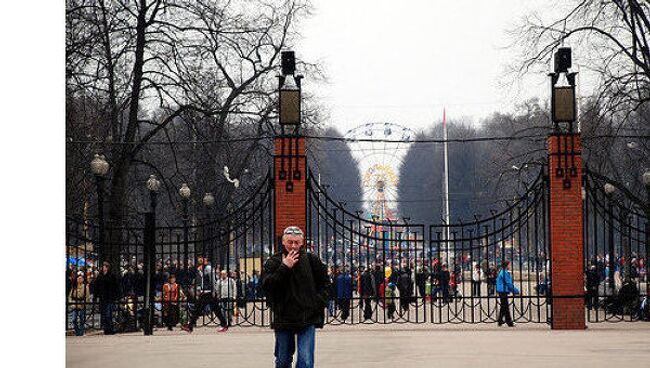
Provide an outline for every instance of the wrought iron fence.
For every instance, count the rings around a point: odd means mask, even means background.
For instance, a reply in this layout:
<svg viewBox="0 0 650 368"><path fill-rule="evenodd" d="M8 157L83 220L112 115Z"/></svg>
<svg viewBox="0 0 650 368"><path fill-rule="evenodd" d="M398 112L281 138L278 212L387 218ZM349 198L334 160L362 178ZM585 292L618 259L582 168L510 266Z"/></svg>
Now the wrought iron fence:
<svg viewBox="0 0 650 368"><path fill-rule="evenodd" d="M587 310L587 321L592 322L608 322L631 321L649 318L641 309L643 300L647 301L650 291L647 260L650 253L650 224L643 200L635 197L624 189L613 185L607 178L587 169L583 181L584 188L583 203L584 222L583 235L584 239L585 287L585 299Z"/></svg>
<svg viewBox="0 0 650 368"><path fill-rule="evenodd" d="M156 326L163 328L170 312L176 315L175 323L189 323L194 315L197 325L213 325L221 322L217 317L220 313L226 320L229 316L231 325L248 326L269 324L269 312L261 291L260 278L263 262L274 250L273 219L273 197L272 182L270 174L248 200L221 216L213 217L206 211L203 217L192 221L183 218L180 225L155 226L152 230L154 235L154 263L151 280L153 319ZM146 245L145 238L146 226L130 226L100 225L96 221L68 217L66 223L67 256L66 295L77 286L77 273L83 273L81 288L88 286L90 295L81 302L68 298L66 304L66 328L70 331L74 330L73 317L83 317L85 329L100 329L100 310L94 287L101 266L102 250L119 249L119 294L113 304L113 323L117 332L138 331L145 325ZM217 298L216 288L222 270L233 281L224 298ZM177 296L166 296L162 288L173 274L182 292ZM202 284L201 275L207 275L209 284Z"/></svg>
<svg viewBox="0 0 650 368"><path fill-rule="evenodd" d="M73 322L73 315L77 314L78 318L82 319L86 329L97 329L101 328L99 305L95 290L96 280L101 267L102 253L103 248L119 248L123 275L119 280L119 289L125 291L114 303L114 315L118 333L126 331L128 322L121 319L128 313L141 309L143 305L143 300L134 296L144 296L142 266L144 262L144 228L140 226L116 226L112 224L107 224L103 227L94 220L86 220L69 216L66 220L66 256L67 260L66 281L66 328L71 331L74 327ZM77 299L72 299L71 290L80 286L80 292L76 293ZM81 285L76 281L81 279Z"/></svg>
<svg viewBox="0 0 650 368"><path fill-rule="evenodd" d="M515 323L550 323L552 316L551 262L550 257L548 183L542 170L534 183L502 211L465 223L426 225L366 217L359 211L352 212L333 198L309 173L307 183L307 210L306 247L327 265L332 284L326 320L327 324L412 323L497 323L500 307L506 303ZM186 217L178 224L156 226L153 230L155 264L152 269L153 322L160 327L172 322L189 323L196 319L196 325L269 326L271 315L261 288L261 273L264 261L276 248L274 232L273 181L270 174L248 200L225 214L215 217L207 216L191 221ZM587 170L584 177L584 224L585 296L588 322L633 321L643 318L639 305L650 291L647 268L647 257L650 247L650 226L643 201L605 186L607 179ZM92 219L68 217L66 222L67 296L74 287L77 273L82 272L81 285L89 287L89 298L67 301L66 328L73 331L73 318L82 319L86 329L100 329L100 312L93 288L104 249L119 249L119 295L114 304L113 322L118 332L142 330L145 320L146 226L103 225ZM510 262L513 281L520 293L502 300L496 293L496 275L503 260ZM163 285L173 273L182 291L177 299L164 296ZM232 281L225 295L215 292L223 270ZM206 274L213 278L204 283Z"/></svg>

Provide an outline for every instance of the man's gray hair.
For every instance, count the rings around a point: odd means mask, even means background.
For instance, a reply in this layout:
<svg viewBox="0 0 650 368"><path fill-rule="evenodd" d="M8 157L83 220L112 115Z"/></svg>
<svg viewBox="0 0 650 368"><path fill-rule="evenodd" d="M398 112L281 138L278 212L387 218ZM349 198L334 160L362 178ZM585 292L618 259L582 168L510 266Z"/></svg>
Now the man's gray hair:
<svg viewBox="0 0 650 368"><path fill-rule="evenodd" d="M290 226L286 228L285 228L283 232L283 236L286 235L299 235L304 238L304 234L302 230L297 226Z"/></svg>

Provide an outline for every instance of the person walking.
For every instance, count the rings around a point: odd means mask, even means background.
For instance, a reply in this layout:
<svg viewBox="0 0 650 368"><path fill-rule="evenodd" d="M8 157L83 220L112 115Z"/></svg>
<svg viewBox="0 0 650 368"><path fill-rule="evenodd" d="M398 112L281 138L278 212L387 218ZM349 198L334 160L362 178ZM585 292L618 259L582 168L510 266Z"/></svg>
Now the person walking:
<svg viewBox="0 0 650 368"><path fill-rule="evenodd" d="M498 326L502 326L504 322L510 327L515 327L511 317L509 306L508 296L511 292L516 295L520 292L513 283L511 275L508 269L510 264L509 261L502 261L502 267L496 279L496 289L500 302L500 307L498 319Z"/></svg>
<svg viewBox="0 0 650 368"><path fill-rule="evenodd" d="M85 331L85 313L86 305L91 302L91 296L88 284L84 280L84 275L83 271L78 271L76 282L72 285L68 300L72 313L72 321L74 330L76 336L83 336Z"/></svg>
<svg viewBox="0 0 650 368"><path fill-rule="evenodd" d="M303 248L304 238L304 232L297 226L290 226L284 230L282 238L282 249L267 260L263 266L262 285L269 302L273 316L271 327L275 332L275 368L286 368L291 367L297 342L297 361L296 368L309 368L314 367L315 329L323 327L325 315L324 310L327 305L327 291L330 282L327 273L327 268L315 253L306 253Z"/></svg>
<svg viewBox="0 0 650 368"><path fill-rule="evenodd" d="M111 335L115 333L113 323L113 310L115 301L118 297L119 293L119 286L117 278L111 271L111 267L110 263L105 261L102 265L102 270L95 280L94 295L99 301L99 306L101 314L100 321L102 327L105 335Z"/></svg>
<svg viewBox="0 0 650 368"><path fill-rule="evenodd" d="M341 318L344 323L349 316L350 312L350 301L352 297L352 279L348 271L345 270L337 276L336 281L336 300L338 308L341 312Z"/></svg>
<svg viewBox="0 0 650 368"><path fill-rule="evenodd" d="M189 333L192 333L198 319L205 309L206 306L210 306L212 310L216 315L219 320L222 327L224 326L224 318L221 309L215 301L215 294L214 290L215 284L215 275L207 258L202 256L197 259L196 276L196 296L191 297L194 307L190 312L190 317L187 325L183 325L181 328Z"/></svg>

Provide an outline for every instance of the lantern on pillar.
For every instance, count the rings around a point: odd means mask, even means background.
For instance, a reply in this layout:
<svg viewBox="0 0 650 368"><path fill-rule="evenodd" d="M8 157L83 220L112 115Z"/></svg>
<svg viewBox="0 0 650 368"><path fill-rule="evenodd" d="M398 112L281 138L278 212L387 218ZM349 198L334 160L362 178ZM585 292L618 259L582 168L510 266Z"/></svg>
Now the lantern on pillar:
<svg viewBox="0 0 650 368"><path fill-rule="evenodd" d="M574 122L576 117L575 108L575 86L554 86L553 91L553 100L552 105L553 121L557 123L562 122Z"/></svg>
<svg viewBox="0 0 650 368"><path fill-rule="evenodd" d="M571 49L567 47L563 47L558 49L555 55L555 63L554 72L550 74L552 85L551 112L553 122L556 130L566 130L573 131L573 122L577 121L576 110L575 83L575 77L577 73L568 71L571 67ZM567 128L561 129L562 126L566 126Z"/></svg>
<svg viewBox="0 0 650 368"><path fill-rule="evenodd" d="M282 74L280 77L280 100L279 113L280 117L279 121L282 127L289 126L293 126L296 128L300 124L301 112L300 76L295 76L295 57L293 51L284 51L281 56L282 66L281 64Z"/></svg>

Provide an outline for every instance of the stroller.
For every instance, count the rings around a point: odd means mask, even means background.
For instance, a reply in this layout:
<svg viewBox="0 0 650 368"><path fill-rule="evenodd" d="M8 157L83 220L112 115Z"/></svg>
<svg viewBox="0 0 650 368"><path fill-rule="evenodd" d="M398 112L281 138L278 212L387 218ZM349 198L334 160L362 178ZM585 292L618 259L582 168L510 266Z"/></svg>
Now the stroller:
<svg viewBox="0 0 650 368"><path fill-rule="evenodd" d="M606 297L604 303L606 311L609 313L621 315L636 315L640 309L640 303L638 299L639 292L637 286L632 282L624 283L624 284L616 295Z"/></svg>
<svg viewBox="0 0 650 368"><path fill-rule="evenodd" d="M143 324L144 318L144 314L142 310L137 310L137 297L131 295L124 298L118 307L118 312L116 318L117 332L120 333L134 332L138 331L138 323Z"/></svg>

